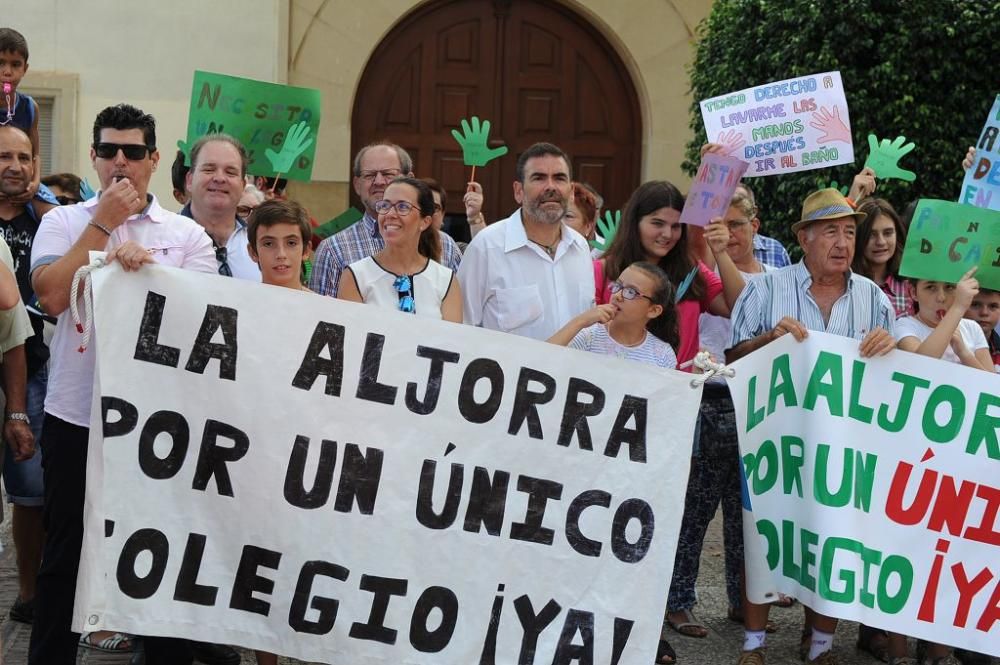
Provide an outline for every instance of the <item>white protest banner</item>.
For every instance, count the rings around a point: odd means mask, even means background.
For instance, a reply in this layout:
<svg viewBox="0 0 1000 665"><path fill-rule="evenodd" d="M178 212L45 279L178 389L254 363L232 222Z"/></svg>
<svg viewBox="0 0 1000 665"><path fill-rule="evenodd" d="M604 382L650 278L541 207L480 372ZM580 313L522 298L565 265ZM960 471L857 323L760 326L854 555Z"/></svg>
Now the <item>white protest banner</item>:
<svg viewBox="0 0 1000 665"><path fill-rule="evenodd" d="M746 176L759 176L802 171L854 162L854 152L847 104L840 72L834 71L769 83L700 101L701 111L709 142L719 143L728 148L728 154L750 163Z"/></svg>
<svg viewBox="0 0 1000 665"><path fill-rule="evenodd" d="M306 293L154 266L127 275L113 265L94 274L100 405L93 411L85 543L74 617L76 629L109 629L244 645L306 660L349 663L567 663L574 661L646 665L654 659L671 574L700 394L686 375L467 326L431 320Z"/></svg>
<svg viewBox="0 0 1000 665"><path fill-rule="evenodd" d="M1000 94L995 100L976 145L976 149L972 167L966 171L958 201L962 203L994 210L1000 210Z"/></svg>
<svg viewBox="0 0 1000 665"><path fill-rule="evenodd" d="M856 340L812 331L802 344L787 335L733 364L736 374L729 382L734 400L751 513L744 507L748 594L757 602L772 599L774 591L792 595L819 612L950 645L1000 655L1000 447L1000 376L899 350L872 360L859 358Z"/></svg>

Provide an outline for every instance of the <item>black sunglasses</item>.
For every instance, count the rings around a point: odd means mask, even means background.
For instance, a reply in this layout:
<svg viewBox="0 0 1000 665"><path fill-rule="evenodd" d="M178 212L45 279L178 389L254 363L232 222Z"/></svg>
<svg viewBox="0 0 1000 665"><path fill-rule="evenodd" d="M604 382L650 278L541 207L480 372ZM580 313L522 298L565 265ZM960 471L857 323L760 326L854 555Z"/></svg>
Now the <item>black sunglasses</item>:
<svg viewBox="0 0 1000 665"><path fill-rule="evenodd" d="M122 144L102 142L93 145L97 157L104 159L114 159L120 149L126 158L131 161L137 161L145 159L148 154L155 150L155 147L151 146L135 144Z"/></svg>
<svg viewBox="0 0 1000 665"><path fill-rule="evenodd" d="M73 197L63 196L55 196L56 199L60 205L74 205L81 202L79 199Z"/></svg>
<svg viewBox="0 0 1000 665"><path fill-rule="evenodd" d="M218 265L218 274L224 276L232 277L233 275L231 268L228 263L228 251L226 246L216 246L214 249Z"/></svg>

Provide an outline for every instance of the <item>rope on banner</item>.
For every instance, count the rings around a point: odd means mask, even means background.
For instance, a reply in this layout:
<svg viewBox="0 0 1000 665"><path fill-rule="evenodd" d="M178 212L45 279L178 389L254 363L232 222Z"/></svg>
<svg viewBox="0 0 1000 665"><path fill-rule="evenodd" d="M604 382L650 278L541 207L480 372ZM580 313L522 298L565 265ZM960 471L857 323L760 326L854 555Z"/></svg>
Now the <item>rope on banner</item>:
<svg viewBox="0 0 1000 665"><path fill-rule="evenodd" d="M79 353L83 353L89 344L92 332L93 312L93 298L91 273L107 264L105 258L99 257L75 271L71 284L70 305L72 319L78 333L82 334L81 344L77 349ZM83 288L83 317L80 316L78 301L81 284Z"/></svg>
<svg viewBox="0 0 1000 665"><path fill-rule="evenodd" d="M707 381L716 376L720 376L731 378L735 377L735 370L722 363L715 362L709 352L705 351L700 351L696 355L692 362L696 367L702 370L703 373L694 377L690 382L691 388L696 388L703 385Z"/></svg>

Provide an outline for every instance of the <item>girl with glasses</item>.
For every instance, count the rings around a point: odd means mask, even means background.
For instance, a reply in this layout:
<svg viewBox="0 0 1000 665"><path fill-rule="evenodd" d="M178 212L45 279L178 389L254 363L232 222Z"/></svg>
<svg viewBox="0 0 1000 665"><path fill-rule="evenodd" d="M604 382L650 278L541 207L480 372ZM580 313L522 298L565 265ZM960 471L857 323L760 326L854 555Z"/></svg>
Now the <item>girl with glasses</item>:
<svg viewBox="0 0 1000 665"><path fill-rule="evenodd" d="M677 310L680 339L677 348L677 361L683 368L699 351L698 316L705 311L727 317L743 287L742 278L725 251L726 239L721 240L721 251L715 253L720 267L721 279L694 256L690 246L687 225L680 223L680 214L684 206L684 197L674 185L665 181L652 181L643 184L633 193L625 207L620 224L606 253L595 264L596 300L599 304L610 301L610 286L627 267L638 261L645 261L657 265L667 274L678 293ZM725 225L717 224L706 227L706 233L726 234Z"/></svg>
<svg viewBox="0 0 1000 665"><path fill-rule="evenodd" d="M460 288L452 270L440 264L441 251L440 236L433 224L434 196L425 182L409 177L398 177L388 185L381 200L375 203L380 233L385 242L384 250L349 265L342 275L338 287L338 297L347 300L372 304L426 317L462 323L462 304Z"/></svg>
<svg viewBox="0 0 1000 665"><path fill-rule="evenodd" d="M675 291L664 271L651 263L637 262L625 269L616 281L610 284L611 300L576 317L549 339L550 343L641 362L668 369L676 368L676 357L672 347L678 343L677 316L674 300Z"/></svg>

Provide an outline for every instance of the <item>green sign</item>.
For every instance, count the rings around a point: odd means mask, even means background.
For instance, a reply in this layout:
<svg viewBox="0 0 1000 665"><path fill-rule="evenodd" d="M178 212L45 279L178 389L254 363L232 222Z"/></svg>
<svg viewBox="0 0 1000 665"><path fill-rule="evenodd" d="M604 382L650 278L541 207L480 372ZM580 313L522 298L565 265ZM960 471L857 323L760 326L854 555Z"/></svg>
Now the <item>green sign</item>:
<svg viewBox="0 0 1000 665"><path fill-rule="evenodd" d="M321 98L319 90L277 84L195 70L189 113L186 143L177 144L188 155L188 147L204 134L225 133L238 138L247 149L249 160L248 172L253 175L269 177L279 176L293 180L310 181L320 119Z"/></svg>
<svg viewBox="0 0 1000 665"><path fill-rule="evenodd" d="M1000 212L942 200L923 199L919 201L909 228L900 274L904 276L953 283L957 283L965 272L974 266L979 266L975 276L984 288L1000 290Z"/></svg>

